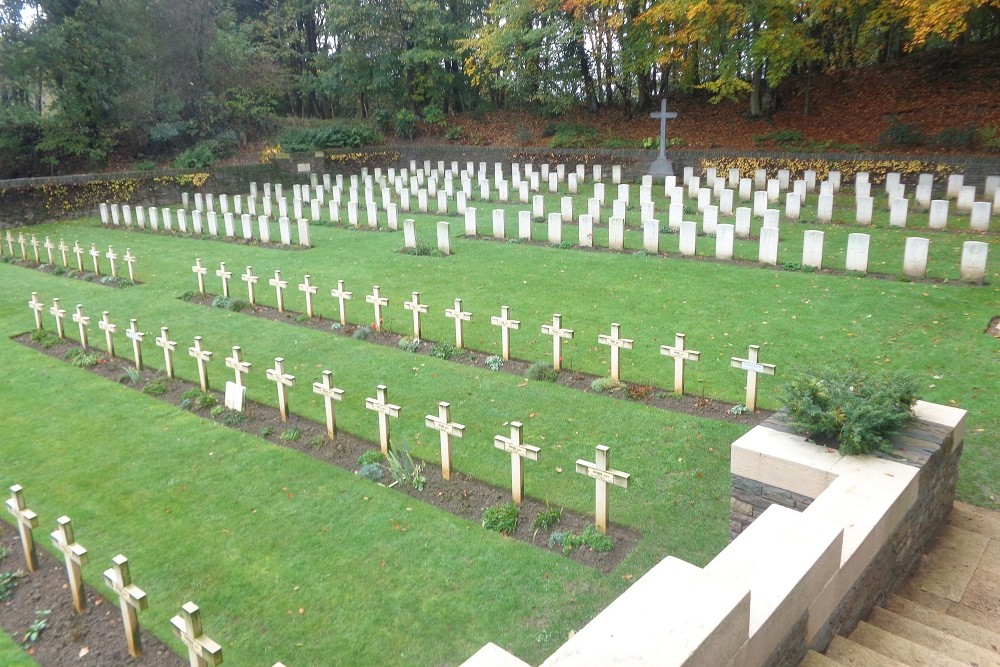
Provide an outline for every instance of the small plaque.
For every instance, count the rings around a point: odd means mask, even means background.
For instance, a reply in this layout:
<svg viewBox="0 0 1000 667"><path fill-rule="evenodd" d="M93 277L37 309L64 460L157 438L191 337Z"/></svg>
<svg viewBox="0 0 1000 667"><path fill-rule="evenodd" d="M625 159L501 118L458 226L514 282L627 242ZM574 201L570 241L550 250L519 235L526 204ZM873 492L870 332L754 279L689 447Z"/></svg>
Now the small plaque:
<svg viewBox="0 0 1000 667"><path fill-rule="evenodd" d="M745 361L741 363L741 369L746 371L760 373L765 373L766 371L765 367L762 364Z"/></svg>
<svg viewBox="0 0 1000 667"><path fill-rule="evenodd" d="M298 173L309 173L311 170L311 163L297 163L297 169Z"/></svg>
<svg viewBox="0 0 1000 667"><path fill-rule="evenodd" d="M230 380L226 385L224 402L224 406L228 409L236 411L243 412L245 400L246 390L245 386L238 385Z"/></svg>

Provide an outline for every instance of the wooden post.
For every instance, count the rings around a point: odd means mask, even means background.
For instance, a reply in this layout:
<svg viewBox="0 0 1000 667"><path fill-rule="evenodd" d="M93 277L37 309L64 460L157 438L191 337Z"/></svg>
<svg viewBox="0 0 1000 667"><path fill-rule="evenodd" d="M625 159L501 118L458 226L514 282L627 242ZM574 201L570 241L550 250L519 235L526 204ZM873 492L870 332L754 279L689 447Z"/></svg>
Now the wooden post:
<svg viewBox="0 0 1000 667"><path fill-rule="evenodd" d="M374 315L373 328L378 331L382 331L382 307L388 305L388 299L380 296L380 286L374 285L372 294L365 297L366 303L373 304Z"/></svg>
<svg viewBox="0 0 1000 667"><path fill-rule="evenodd" d="M232 369L235 374L235 384L239 387L243 387L243 376L250 372L252 364L242 360L241 346L233 346L231 356L225 358L225 363L226 367Z"/></svg>
<svg viewBox="0 0 1000 667"><path fill-rule="evenodd" d="M49 236L46 236L44 241L43 246L46 250L49 265L54 265L54 256L53 251L56 247L54 243L51 241Z"/></svg>
<svg viewBox="0 0 1000 667"><path fill-rule="evenodd" d="M101 253L96 247L96 243L92 243L91 248L88 254L92 257L93 266L95 275L100 276L99 260Z"/></svg>
<svg viewBox="0 0 1000 667"><path fill-rule="evenodd" d="M497 435L494 439L494 447L511 453L512 479L512 500L517 504L521 504L524 495L523 462L524 458L537 461L539 457L540 448L522 443L523 424L515 421L510 423L511 429L511 434L510 438Z"/></svg>
<svg viewBox="0 0 1000 667"><path fill-rule="evenodd" d="M40 252L39 250L40 244L35 235L31 234L30 246L32 247L35 264L40 264Z"/></svg>
<svg viewBox="0 0 1000 667"><path fill-rule="evenodd" d="M174 375L173 353L176 349L176 341L170 340L167 326L161 326L161 336L155 338L154 342L159 347L163 349L164 353L165 371L168 378L173 379Z"/></svg>
<svg viewBox="0 0 1000 667"><path fill-rule="evenodd" d="M520 326L520 321L510 319L509 314L510 306L504 305L501 309L501 315L491 317L491 324L495 326L499 326L501 330L502 357L504 361L509 361L510 357L510 330L517 330Z"/></svg>
<svg viewBox="0 0 1000 667"><path fill-rule="evenodd" d="M428 312L428 306L424 304L419 304L419 292L414 291L412 294L412 300L403 302L404 309L412 311L413 321L413 337L416 339L421 339L421 330L420 315Z"/></svg>
<svg viewBox="0 0 1000 667"><path fill-rule="evenodd" d="M607 534L609 512L608 491L608 485L610 484L627 489L630 475L621 471L609 468L609 447L598 444L594 463L578 459L576 463L576 472L594 479L596 488L595 493L596 500L595 519L595 525L601 533Z"/></svg>
<svg viewBox="0 0 1000 667"><path fill-rule="evenodd" d="M88 332L87 327L92 319L88 316L85 316L82 304L76 304L74 313L72 316L72 320L78 324L79 339L84 350L89 349L88 338Z"/></svg>
<svg viewBox="0 0 1000 667"><path fill-rule="evenodd" d="M675 346L661 345L660 350L662 355L674 358L674 392L681 395L684 393L685 379L685 361L697 362L700 357L700 352L685 349L685 334L679 333L675 333Z"/></svg>
<svg viewBox="0 0 1000 667"><path fill-rule="evenodd" d="M18 242L20 247L22 259L27 260L27 253L26 249L27 247L27 242L26 238L23 233L18 233Z"/></svg>
<svg viewBox="0 0 1000 667"><path fill-rule="evenodd" d="M215 275L221 279L223 296L227 298L229 297L229 280L232 276L232 272L227 271L225 262L220 262L220 268L216 270Z"/></svg>
<svg viewBox="0 0 1000 667"><path fill-rule="evenodd" d="M108 311L103 311L101 321L98 322L98 328L105 332L106 346L110 357L114 357L114 346L113 335L117 330L117 325L111 322Z"/></svg>
<svg viewBox="0 0 1000 667"><path fill-rule="evenodd" d="M283 357L275 357L275 368L266 370L266 378L271 381L276 383L278 395L279 411L282 423L287 421L288 410L287 405L287 388L294 385L295 380L295 376L284 373Z"/></svg>
<svg viewBox="0 0 1000 667"><path fill-rule="evenodd" d="M610 335L599 335L598 340L599 344L608 345L611 349L611 367L610 371L612 380L616 382L620 382L620 366L619 361L620 349L633 349L634 339L624 339L620 337L620 323L611 323L612 331Z"/></svg>
<svg viewBox="0 0 1000 667"><path fill-rule="evenodd" d="M48 312L53 315L56 321L56 328L57 334L60 339L65 339L65 334L63 324L63 320L66 314L66 310L59 307L59 298L53 298L53 303Z"/></svg>
<svg viewBox="0 0 1000 667"><path fill-rule="evenodd" d="M68 268L68 252L69 248L62 237L59 244L58 248L60 252L62 261L64 268Z"/></svg>
<svg viewBox="0 0 1000 667"><path fill-rule="evenodd" d="M71 520L68 516L62 516L57 519L57 530L51 533L51 538L54 545L64 556L70 588L73 597L74 607L79 614L86 610L86 601L80 569L88 560L87 550L76 541Z"/></svg>
<svg viewBox="0 0 1000 667"><path fill-rule="evenodd" d="M313 383L313 392L323 397L325 405L327 432L328 438L333 439L336 437L336 416L333 401L342 401L344 392L343 390L332 386L332 372L328 370L323 370L322 375L323 379L322 383Z"/></svg>
<svg viewBox="0 0 1000 667"><path fill-rule="evenodd" d="M200 386L203 392L209 391L209 386L207 372L207 364L213 353L203 349L201 336L195 336L194 341L194 345L188 348L189 356L194 357L197 362Z"/></svg>
<svg viewBox="0 0 1000 667"><path fill-rule="evenodd" d="M136 611L147 609L147 601L145 592L132 583L127 557L120 554L113 558L113 568L104 571L105 583L118 595L120 607L129 653L134 657L141 657L143 653L139 628Z"/></svg>
<svg viewBox="0 0 1000 667"><path fill-rule="evenodd" d="M552 324L550 325L542 325L541 332L545 335L553 336L553 368L556 372L561 370L562 353L561 352L562 347L561 344L562 339L572 339L575 331L568 329L561 328L561 314L554 314Z"/></svg>
<svg viewBox="0 0 1000 667"><path fill-rule="evenodd" d="M36 513L27 508L23 496L23 488L19 485L10 486L11 496L6 502L9 513L15 517L25 558L26 566L29 572L37 571L38 565L37 554L34 543L32 529L38 526L38 519Z"/></svg>
<svg viewBox="0 0 1000 667"><path fill-rule="evenodd" d="M306 314L310 319L314 317L313 304L313 295L318 291L318 287L310 283L311 276L306 274L302 283L298 285L298 289L304 293L306 304Z"/></svg>
<svg viewBox="0 0 1000 667"><path fill-rule="evenodd" d="M283 312L284 308L283 297L283 291L288 285L287 281L281 280L281 274L280 270L275 270L273 278L269 279L268 284L276 289L277 309L279 312Z"/></svg>
<svg viewBox="0 0 1000 667"><path fill-rule="evenodd" d="M115 253L113 247L109 246L105 257L109 260L111 276L116 278L118 277L117 266L116 262L118 257L117 253Z"/></svg>
<svg viewBox="0 0 1000 667"><path fill-rule="evenodd" d="M145 334L136 328L137 319L130 319L130 327L125 331L126 335L132 342L136 370L140 371L143 369L141 349L141 344Z"/></svg>
<svg viewBox="0 0 1000 667"><path fill-rule="evenodd" d="M134 267L136 259L134 255L131 252L130 248L126 248L126 252L123 258L126 264L128 272L130 282L135 282Z"/></svg>
<svg viewBox="0 0 1000 667"><path fill-rule="evenodd" d="M13 257L14 255L13 244L14 242L12 234L8 229L6 235L6 241L8 249L8 253Z"/></svg>
<svg viewBox="0 0 1000 667"><path fill-rule="evenodd" d="M29 307L33 310L36 327L37 330L43 330L42 315L45 309L44 304L38 300L37 292L32 292L32 296L28 303Z"/></svg>
<svg viewBox="0 0 1000 667"><path fill-rule="evenodd" d="M377 385L377 398L367 397L365 400L365 408L378 413L380 440L380 445L383 455L387 455L389 451L390 441L389 417L398 417L401 408L397 405L387 403L387 387L384 385Z"/></svg>
<svg viewBox="0 0 1000 667"><path fill-rule="evenodd" d="M74 244L73 251L76 257L77 263L77 268L78 272L83 273L83 256L85 253L84 249L80 246L79 241L75 241Z"/></svg>
<svg viewBox="0 0 1000 667"><path fill-rule="evenodd" d="M461 349L464 347L464 340L463 321L472 321L472 312L462 311L462 299L454 299L454 308L445 310L445 316L455 320L455 326L456 348Z"/></svg>
<svg viewBox="0 0 1000 667"><path fill-rule="evenodd" d="M207 273L208 269L202 265L202 261L200 258L196 258L196 262L192 269L192 270L197 276L199 294L204 295L205 293L205 280L204 278Z"/></svg>
<svg viewBox="0 0 1000 667"><path fill-rule="evenodd" d="M340 322L342 326L347 324L346 316L345 301L352 299L352 292L344 290L345 284L343 280L338 280L338 287L331 291L331 296L338 299L339 303L339 310Z"/></svg>
<svg viewBox="0 0 1000 667"><path fill-rule="evenodd" d="M776 366L772 364L763 364L758 362L759 345L751 345L749 348L748 359L743 359L735 357L731 358L731 363L732 367L747 371L746 399L746 407L751 414L755 411L757 395L757 375L761 373L767 375L774 375Z"/></svg>
<svg viewBox="0 0 1000 667"><path fill-rule="evenodd" d="M187 648L191 667L213 667L223 663L222 649L220 645L204 634L201 620L199 607L193 602L189 601L183 605L180 614L171 618L172 631L184 644Z"/></svg>
<svg viewBox="0 0 1000 667"><path fill-rule="evenodd" d="M445 481L450 481L451 475L451 437L463 438L465 426L460 424L451 422L450 411L450 404L446 402L438 402L438 416L429 415L425 416L425 426L439 432L440 436L442 477Z"/></svg>
<svg viewBox="0 0 1000 667"><path fill-rule="evenodd" d="M254 275L253 272L252 266L247 266L245 273L241 275L241 279L247 284L249 302L251 306L255 306L255 286L258 281L259 277Z"/></svg>

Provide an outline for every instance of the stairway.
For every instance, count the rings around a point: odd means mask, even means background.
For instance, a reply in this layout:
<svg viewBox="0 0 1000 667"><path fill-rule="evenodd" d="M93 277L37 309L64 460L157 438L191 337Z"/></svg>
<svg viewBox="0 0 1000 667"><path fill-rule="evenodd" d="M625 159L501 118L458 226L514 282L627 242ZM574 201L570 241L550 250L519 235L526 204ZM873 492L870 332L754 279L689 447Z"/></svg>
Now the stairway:
<svg viewBox="0 0 1000 667"><path fill-rule="evenodd" d="M824 655L810 651L799 667L971 667L1000 667L1000 513L956 501L948 522L928 553L924 555L914 572L895 591L882 607L877 608L848 635L834 637Z"/></svg>

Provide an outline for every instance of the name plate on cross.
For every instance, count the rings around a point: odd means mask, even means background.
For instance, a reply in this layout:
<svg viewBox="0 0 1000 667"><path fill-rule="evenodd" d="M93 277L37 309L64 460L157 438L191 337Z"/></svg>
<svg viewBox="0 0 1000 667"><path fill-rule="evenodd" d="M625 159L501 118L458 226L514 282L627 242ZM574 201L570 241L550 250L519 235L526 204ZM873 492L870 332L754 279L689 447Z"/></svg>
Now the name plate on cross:
<svg viewBox="0 0 1000 667"><path fill-rule="evenodd" d="M755 372L758 373L766 373L768 370L763 364L755 363L745 361L741 363L740 367L742 370Z"/></svg>

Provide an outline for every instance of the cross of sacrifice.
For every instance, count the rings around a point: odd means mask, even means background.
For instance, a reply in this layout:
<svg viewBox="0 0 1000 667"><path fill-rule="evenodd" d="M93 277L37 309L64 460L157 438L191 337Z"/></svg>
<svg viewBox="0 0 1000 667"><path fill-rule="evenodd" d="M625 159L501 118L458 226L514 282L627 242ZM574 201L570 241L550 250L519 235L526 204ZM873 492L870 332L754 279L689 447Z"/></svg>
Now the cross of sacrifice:
<svg viewBox="0 0 1000 667"><path fill-rule="evenodd" d="M194 345L188 348L189 355L197 361L200 387L203 392L209 391L209 386L207 372L207 363L211 360L212 352L202 349L202 336L195 336L194 341Z"/></svg>
<svg viewBox="0 0 1000 667"><path fill-rule="evenodd" d="M30 244L32 248L35 263L40 263L40 250L39 252L40 243L33 233L31 236Z"/></svg>
<svg viewBox="0 0 1000 667"><path fill-rule="evenodd" d="M27 246L27 242L26 238L23 233L18 233L18 243L20 247L22 259L27 259L27 252L26 250Z"/></svg>
<svg viewBox="0 0 1000 667"><path fill-rule="evenodd" d="M651 118L660 120L660 134L659 159L665 160L666 132L666 121L676 119L678 114L675 112L667 112L666 107L667 105L665 98L661 100L660 111L649 114Z"/></svg>
<svg viewBox="0 0 1000 667"><path fill-rule="evenodd" d="M55 317L57 334L60 339L66 338L63 325L63 320L66 314L66 309L60 309L59 298L53 298L53 303L48 312Z"/></svg>
<svg viewBox="0 0 1000 667"><path fill-rule="evenodd" d="M278 395L279 411L282 423L287 421L288 411L287 403L288 399L287 393L289 387L293 386L295 382L295 376L284 372L284 359L276 356L274 369L266 369L266 378L271 381L276 383Z"/></svg>
<svg viewBox="0 0 1000 667"><path fill-rule="evenodd" d="M28 571L33 573L38 568L37 554L34 543L32 529L38 526L38 521L36 513L27 508L23 496L23 487L19 485L10 486L11 498L6 501L8 511L16 520Z"/></svg>
<svg viewBox="0 0 1000 667"><path fill-rule="evenodd" d="M283 297L283 290L288 287L288 282L281 279L281 274L280 270L275 270L274 277L268 280L269 285L275 288L276 291L277 307L278 312L283 312L284 308Z"/></svg>
<svg viewBox="0 0 1000 667"><path fill-rule="evenodd" d="M92 257L95 275L100 275L99 259L101 255L100 251L96 248L96 243L92 243L90 251L87 253Z"/></svg>
<svg viewBox="0 0 1000 667"><path fill-rule="evenodd" d="M565 329L561 328L561 314L553 314L552 325L542 325L541 332L545 335L553 336L553 369L557 371L561 370L562 352L562 339L572 339L574 335L574 331L570 329Z"/></svg>
<svg viewBox="0 0 1000 667"><path fill-rule="evenodd" d="M428 312L428 305L419 303L419 292L412 292L412 300L403 302L404 309L412 311L413 317L413 335L414 339L421 339L421 330L420 315Z"/></svg>
<svg viewBox="0 0 1000 667"><path fill-rule="evenodd" d="M87 550L76 541L71 520L68 516L62 516L57 519L57 530L51 533L51 538L54 545L64 556L67 574L75 608L77 612L82 613L86 608L86 600L80 570L81 566L88 562Z"/></svg>
<svg viewBox="0 0 1000 667"><path fill-rule="evenodd" d="M215 271L215 275L221 279L222 283L223 296L229 298L229 280L232 276L232 272L227 271L225 262L220 262L220 268Z"/></svg>
<svg viewBox="0 0 1000 667"><path fill-rule="evenodd" d="M510 438L498 435L494 439L494 447L511 453L512 477L512 500L517 504L521 504L524 493L523 466L524 457L537 462L539 456L540 448L522 443L523 424L519 422L510 422L511 432Z"/></svg>
<svg viewBox="0 0 1000 667"><path fill-rule="evenodd" d="M164 353L165 372L168 378L173 379L174 375L173 353L176 349L177 342L169 339L169 334L168 327L162 325L160 335L154 339L155 345L163 349Z"/></svg>
<svg viewBox="0 0 1000 667"><path fill-rule="evenodd" d="M389 417L398 417L401 408L397 405L387 403L387 387L384 385L377 385L377 398L367 397L365 400L365 408L378 413L380 440L380 444L383 455L387 455L389 450L390 440Z"/></svg>
<svg viewBox="0 0 1000 667"><path fill-rule="evenodd" d="M45 308L44 304L38 300L37 292L32 292L32 297L28 304L33 311L37 330L43 330L42 318L42 314Z"/></svg>
<svg viewBox="0 0 1000 667"><path fill-rule="evenodd" d="M343 280L338 280L338 285L336 289L331 290L331 296L339 300L339 310L340 322L343 327L347 323L346 316L345 301L352 299L352 292L344 290L345 284Z"/></svg>
<svg viewBox="0 0 1000 667"><path fill-rule="evenodd" d="M595 525L601 533L607 534L609 512L608 491L608 484L627 489L630 475L621 471L609 468L609 447L598 444L594 463L578 459L576 463L576 472L595 479L596 493Z"/></svg>
<svg viewBox="0 0 1000 667"><path fill-rule="evenodd" d="M75 254L77 262L77 267L78 271L82 273L84 271L83 266L83 256L85 253L84 249L80 246L79 241L74 241L73 253Z"/></svg>
<svg viewBox="0 0 1000 667"><path fill-rule="evenodd" d="M87 330L87 327L92 319L88 316L85 316L82 304L76 304L74 313L72 316L72 320L78 324L79 338L81 345L84 349L89 349Z"/></svg>
<svg viewBox="0 0 1000 667"><path fill-rule="evenodd" d="M674 371L674 392L682 395L684 391L685 377L684 379L685 365L685 361L698 362L700 357L700 352L685 349L685 334L679 333L675 333L675 346L661 345L660 350L662 355L674 358L675 362Z"/></svg>
<svg viewBox="0 0 1000 667"><path fill-rule="evenodd" d="M298 285L298 289L304 293L306 304L306 311L307 317L312 318L314 317L313 304L313 295L317 293L318 287L310 283L311 276L306 274L302 283Z"/></svg>
<svg viewBox="0 0 1000 667"><path fill-rule="evenodd" d="M226 367L232 369L235 375L235 384L239 387L243 387L243 376L250 372L252 365L250 362L246 362L242 360L242 352L240 346L233 346L231 356L225 358L225 363Z"/></svg>
<svg viewBox="0 0 1000 667"><path fill-rule="evenodd" d="M450 404L446 402L438 402L438 416L428 415L424 418L426 427L438 431L440 436L442 476L444 480L449 481L451 477L451 437L463 438L465 426L461 424L451 422L450 409Z"/></svg>
<svg viewBox="0 0 1000 667"><path fill-rule="evenodd" d="M118 257L117 253L115 253L113 247L109 245L107 253L106 252L105 257L109 260L110 266L110 270L112 277L117 278L118 274L116 261Z"/></svg>
<svg viewBox="0 0 1000 667"><path fill-rule="evenodd" d="M98 328L105 332L106 344L109 356L114 357L114 348L113 335L117 330L117 325L111 322L108 311L103 311L101 321L98 322Z"/></svg>
<svg viewBox="0 0 1000 667"><path fill-rule="evenodd" d="M60 252L63 265L66 268L68 268L68 255L67 255L69 248L65 242L64 239L60 239L59 245L57 246Z"/></svg>
<svg viewBox="0 0 1000 667"><path fill-rule="evenodd" d="M610 346L611 350L611 378L616 382L620 381L620 366L619 361L620 349L633 349L634 339L624 339L620 337L620 323L611 323L612 330L610 335L602 334L598 336L598 340L599 344Z"/></svg>
<svg viewBox="0 0 1000 667"><path fill-rule="evenodd" d="M328 438L333 439L336 437L336 416L333 401L342 401L344 393L342 389L336 388L332 386L332 372L325 369L322 373L323 381L312 383L313 392L323 397L325 405L327 432Z"/></svg>
<svg viewBox="0 0 1000 667"><path fill-rule="evenodd" d="M502 357L504 361L509 361L510 357L510 330L517 330L520 326L520 321L510 319L509 314L510 306L504 305L501 309L501 316L491 316L491 325L502 327L501 328Z"/></svg>
<svg viewBox="0 0 1000 667"><path fill-rule="evenodd" d="M191 667L214 667L222 663L223 659L221 646L216 642L204 634L201 620L199 607L193 602L189 601L183 605L180 614L172 617L170 621L174 635L178 637L187 648Z"/></svg>
<svg viewBox="0 0 1000 667"><path fill-rule="evenodd" d="M49 236L46 236L43 245L47 252L48 264L53 265L54 263L54 256L53 251L56 247L54 243L51 241Z"/></svg>
<svg viewBox="0 0 1000 667"><path fill-rule="evenodd" d="M141 344L145 334L137 329L137 319L130 319L130 327L125 332L126 336L132 341L136 370L141 371L143 368L142 363Z"/></svg>
<svg viewBox="0 0 1000 667"><path fill-rule="evenodd" d="M462 299L454 299L454 308L445 310L445 316L455 320L455 326L456 348L461 349L464 347L464 336L463 321L472 321L472 313L467 311L462 311Z"/></svg>
<svg viewBox="0 0 1000 667"><path fill-rule="evenodd" d="M134 264L136 260L135 256L131 252L130 248L126 248L126 252L123 258L127 266L129 276L129 280L134 283L135 282L134 269Z"/></svg>
<svg viewBox="0 0 1000 667"><path fill-rule="evenodd" d="M751 414L755 410L757 395L757 375L761 373L767 375L774 375L776 366L772 364L763 364L758 362L758 355L760 346L752 344L749 348L748 358L744 359L733 357L731 360L731 367L742 369L747 372L747 379L745 403L747 408Z"/></svg>
<svg viewBox="0 0 1000 667"><path fill-rule="evenodd" d="M374 314L373 328L378 331L382 330L382 307L388 305L388 299L380 296L380 287L374 284L372 294L365 297L366 303L373 304Z"/></svg>
<svg viewBox="0 0 1000 667"><path fill-rule="evenodd" d="M129 652L132 657L141 657L143 653L136 610L143 610L147 608L147 601L145 592L132 583L128 561L124 555L118 554L113 559L113 567L104 571L105 582L119 598L120 609Z"/></svg>
<svg viewBox="0 0 1000 667"><path fill-rule="evenodd" d="M202 261L200 258L196 258L195 266L192 267L192 271L197 275L199 293L203 295L205 294L205 281L204 277L207 273L208 269L202 265Z"/></svg>
<svg viewBox="0 0 1000 667"><path fill-rule="evenodd" d="M253 274L252 266L246 266L246 272L239 277L247 284L248 294L248 299L251 306L255 306L255 286L258 281L259 277Z"/></svg>

